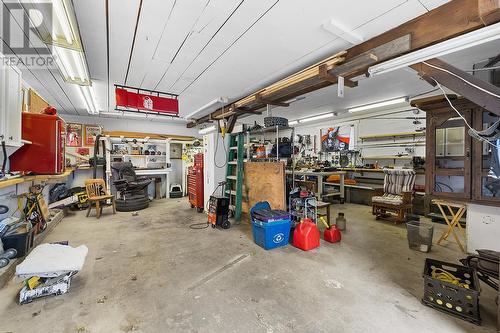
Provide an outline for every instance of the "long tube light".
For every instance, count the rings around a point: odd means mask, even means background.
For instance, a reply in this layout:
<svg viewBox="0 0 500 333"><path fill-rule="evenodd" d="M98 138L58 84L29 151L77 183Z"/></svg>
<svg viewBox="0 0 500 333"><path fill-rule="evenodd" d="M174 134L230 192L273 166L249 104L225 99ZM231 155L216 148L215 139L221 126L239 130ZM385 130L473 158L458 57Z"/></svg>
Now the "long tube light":
<svg viewBox="0 0 500 333"><path fill-rule="evenodd" d="M95 94L92 87L90 86L79 86L78 89L80 93L81 97L81 98L85 104L87 112L90 114L99 114L99 112L96 101Z"/></svg>
<svg viewBox="0 0 500 333"><path fill-rule="evenodd" d="M71 23L68 16L68 12L65 5L62 0L52 0L51 2L53 6L55 17L59 23L63 31L64 37L68 44L73 44L73 31ZM53 34L53 39L56 40L59 38Z"/></svg>
<svg viewBox="0 0 500 333"><path fill-rule="evenodd" d="M463 35L445 41L437 44L382 63L374 66L370 67L368 71L371 76L381 75L392 71L413 65L427 60L444 56L453 53L500 39L500 23L498 23L485 27Z"/></svg>
<svg viewBox="0 0 500 333"><path fill-rule="evenodd" d="M198 133L201 135L207 134L212 132L216 130L216 126L214 125L207 127L200 130L199 131Z"/></svg>
<svg viewBox="0 0 500 333"><path fill-rule="evenodd" d="M386 107L389 106L394 106L399 104L403 105L408 103L408 98L406 97L401 97L403 98L399 98L391 100L384 101L366 105L356 107L348 109L348 113L352 113L369 110Z"/></svg>
<svg viewBox="0 0 500 333"><path fill-rule="evenodd" d="M219 104L226 104L228 103L228 99L224 97L220 97L216 99L215 99L212 101L201 107L195 111L186 116L185 118L190 119L202 112L215 106Z"/></svg>
<svg viewBox="0 0 500 333"><path fill-rule="evenodd" d="M300 123L304 123L311 122L323 119L330 118L334 116L334 113L332 112L330 113L324 114L307 118L301 119L297 121Z"/></svg>

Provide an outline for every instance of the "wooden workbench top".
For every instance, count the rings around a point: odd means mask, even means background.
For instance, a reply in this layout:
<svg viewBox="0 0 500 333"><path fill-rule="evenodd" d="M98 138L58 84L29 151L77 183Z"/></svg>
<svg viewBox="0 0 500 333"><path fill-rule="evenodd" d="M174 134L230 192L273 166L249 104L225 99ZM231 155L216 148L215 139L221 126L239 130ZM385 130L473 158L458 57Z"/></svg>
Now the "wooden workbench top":
<svg viewBox="0 0 500 333"><path fill-rule="evenodd" d="M68 167L65 172L61 174L49 175L32 175L26 176L0 181L0 189L12 186L23 183L34 181L45 181L53 179L64 179L71 175L74 170L76 169Z"/></svg>

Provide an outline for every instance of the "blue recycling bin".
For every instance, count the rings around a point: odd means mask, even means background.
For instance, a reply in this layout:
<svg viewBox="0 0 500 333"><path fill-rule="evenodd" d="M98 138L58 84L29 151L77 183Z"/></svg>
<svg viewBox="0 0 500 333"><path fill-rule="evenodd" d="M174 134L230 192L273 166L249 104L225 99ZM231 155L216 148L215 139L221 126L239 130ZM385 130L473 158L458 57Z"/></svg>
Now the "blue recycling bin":
<svg viewBox="0 0 500 333"><path fill-rule="evenodd" d="M255 213L258 211L267 210L272 211L268 202L259 202L250 211L252 223L252 227L254 242L266 250L268 250L288 245L291 225L291 220L289 215L285 217L281 213L279 218L257 218Z"/></svg>

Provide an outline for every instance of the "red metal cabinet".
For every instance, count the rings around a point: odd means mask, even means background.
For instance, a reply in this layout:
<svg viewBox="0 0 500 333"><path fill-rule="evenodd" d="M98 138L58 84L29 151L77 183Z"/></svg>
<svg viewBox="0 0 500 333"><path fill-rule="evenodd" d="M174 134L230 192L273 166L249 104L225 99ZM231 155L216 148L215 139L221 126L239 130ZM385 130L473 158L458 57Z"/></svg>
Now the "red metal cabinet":
<svg viewBox="0 0 500 333"><path fill-rule="evenodd" d="M203 165L203 154L196 154L194 157L194 166L190 167L188 171L188 195L189 201L192 207L196 207L201 212L204 208L204 188Z"/></svg>
<svg viewBox="0 0 500 333"><path fill-rule="evenodd" d="M31 142L24 145L10 156L10 170L15 171L32 172L38 174L57 174L65 172L65 122L56 115L39 114L22 112L22 139Z"/></svg>

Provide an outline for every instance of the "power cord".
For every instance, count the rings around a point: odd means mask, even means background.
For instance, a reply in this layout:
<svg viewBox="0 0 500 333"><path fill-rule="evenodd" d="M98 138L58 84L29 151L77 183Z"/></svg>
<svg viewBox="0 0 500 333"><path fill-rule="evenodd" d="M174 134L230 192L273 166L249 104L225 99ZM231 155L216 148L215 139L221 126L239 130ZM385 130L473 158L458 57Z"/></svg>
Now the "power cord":
<svg viewBox="0 0 500 333"><path fill-rule="evenodd" d="M443 89L441 85L435 78L431 77L432 80L437 84L438 88L442 91L443 95L452 109L455 111L464 122L469 129L469 134L472 133L472 137L484 142L493 147L497 149L499 148L498 146L493 143L487 140L480 136L474 128L469 124L467 120L456 108L451 101L447 95L446 91ZM500 98L500 96L490 93L491 94L496 97ZM431 65L428 64L429 66L438 68L438 67ZM475 87L478 87L470 83L468 83ZM483 90L485 90L479 87L478 88L478 89ZM469 82L463 79L465 82ZM445 70L443 71L449 72Z"/></svg>

